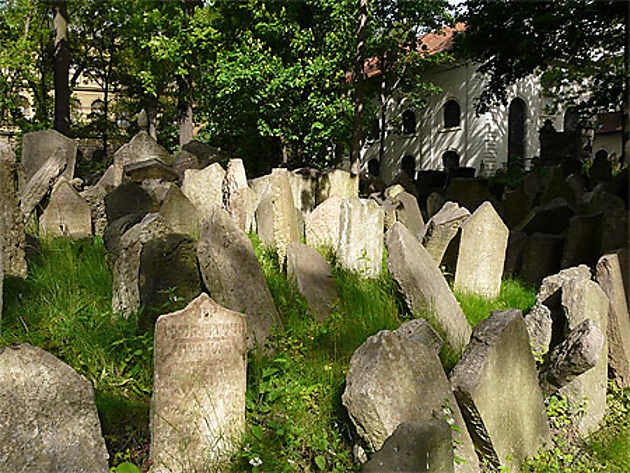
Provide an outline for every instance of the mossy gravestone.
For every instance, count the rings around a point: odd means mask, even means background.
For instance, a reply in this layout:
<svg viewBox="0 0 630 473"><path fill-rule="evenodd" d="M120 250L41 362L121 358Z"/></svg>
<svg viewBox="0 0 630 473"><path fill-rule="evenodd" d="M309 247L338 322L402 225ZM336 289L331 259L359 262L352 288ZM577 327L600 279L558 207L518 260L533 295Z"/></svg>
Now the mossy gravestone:
<svg viewBox="0 0 630 473"><path fill-rule="evenodd" d="M4 274L12 276L25 278L27 273L27 266L25 256L25 236L23 218L19 206L19 200L17 190L17 167L15 153L8 145L0 144L0 232L3 236L1 242L2 254L4 265Z"/></svg>
<svg viewBox="0 0 630 473"><path fill-rule="evenodd" d="M151 473L184 473L204 471L210 466L218 469L209 471L223 471L219 465L238 449L240 437L245 427L246 357L246 321L244 315L228 310L216 303L206 294L201 294L183 310L160 316L155 328L154 367L154 385L151 416Z"/></svg>

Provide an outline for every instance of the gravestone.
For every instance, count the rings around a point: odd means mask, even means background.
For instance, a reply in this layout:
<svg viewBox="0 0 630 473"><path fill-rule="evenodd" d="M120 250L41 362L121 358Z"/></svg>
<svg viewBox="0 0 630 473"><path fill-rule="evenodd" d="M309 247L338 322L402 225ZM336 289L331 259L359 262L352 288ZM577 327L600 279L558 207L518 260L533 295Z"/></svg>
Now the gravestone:
<svg viewBox="0 0 630 473"><path fill-rule="evenodd" d="M469 211L465 208L460 206L454 202L446 202L439 211L427 222L425 234L422 241L423 245L437 265L440 265L451 240L455 237L460 227L470 216Z"/></svg>
<svg viewBox="0 0 630 473"><path fill-rule="evenodd" d="M400 327L395 330L406 338L417 342L431 349L438 355L444 344L443 340L437 332L426 319L414 319L400 325Z"/></svg>
<svg viewBox="0 0 630 473"><path fill-rule="evenodd" d="M45 161L27 182L21 192L20 208L25 222L29 221L36 207L44 198L49 192L60 175L64 174L64 170L67 169L67 164L66 157L63 153L63 150L57 150L49 159Z"/></svg>
<svg viewBox="0 0 630 473"><path fill-rule="evenodd" d="M523 280L533 284L538 284L544 278L549 275L554 274L560 269L560 263L563 252L565 238L560 235L552 235L540 233L536 233L528 237L523 251L521 269L520 267L519 275Z"/></svg>
<svg viewBox="0 0 630 473"><path fill-rule="evenodd" d="M182 182L184 178L185 171L189 169L198 170L203 168L204 166L201 160L194 154L184 150L174 153L174 162L172 166L173 170L177 175L180 182Z"/></svg>
<svg viewBox="0 0 630 473"><path fill-rule="evenodd" d="M224 178L225 172L219 163L214 163L209 166L201 170L196 170L190 169L185 171L184 178L181 189L183 193L199 211L201 220L207 218L214 206L222 206L222 185Z"/></svg>
<svg viewBox="0 0 630 473"><path fill-rule="evenodd" d="M382 268L383 248L384 216L383 211L375 201L355 197L344 199L341 204L339 235L339 242L337 253L340 265L347 270L358 272L365 277L374 278L379 276Z"/></svg>
<svg viewBox="0 0 630 473"><path fill-rule="evenodd" d="M551 440L549 426L542 394L539 386L535 362L530 349L528 334L520 310L512 309L505 311L494 311L490 317L480 322L474 329L470 344L466 348L461 359L451 372L450 379L458 403L469 428L478 454L493 468L505 467L516 473L520 470L521 463Z"/></svg>
<svg viewBox="0 0 630 473"><path fill-rule="evenodd" d="M561 267L565 268L583 264L594 266L597 260L600 255L601 241L600 229L603 221L603 214L597 213L598 214L580 215L575 216L570 219L561 261Z"/></svg>
<svg viewBox="0 0 630 473"><path fill-rule="evenodd" d="M318 248L322 247L336 250L339 243L339 228L342 198L337 196L332 196L316 207L310 214L305 217L305 235L307 244L314 248Z"/></svg>
<svg viewBox="0 0 630 473"><path fill-rule="evenodd" d="M400 184L396 184L386 188L384 192L384 195L386 199L393 199L398 195L404 192L405 192L405 188L401 185Z"/></svg>
<svg viewBox="0 0 630 473"><path fill-rule="evenodd" d="M0 144L0 233L3 237L0 241L4 275L25 278L27 274L27 265L25 257L26 235L25 237L23 216L19 207L19 199L17 185L18 180L16 158L12 149L7 145Z"/></svg>
<svg viewBox="0 0 630 473"><path fill-rule="evenodd" d="M441 194L436 192L432 192L426 199L426 214L428 219L431 219L443 206L446 202L444 198Z"/></svg>
<svg viewBox="0 0 630 473"><path fill-rule="evenodd" d="M510 275L515 275L520 272L523 257L523 253L528 239L527 234L521 231L514 230L510 232L508 239L504 269L504 273Z"/></svg>
<svg viewBox="0 0 630 473"><path fill-rule="evenodd" d="M240 228L247 232L254 231L256 227L255 222L255 201L256 197L254 191L248 187L241 187L232 193L230 200L228 212Z"/></svg>
<svg viewBox="0 0 630 473"><path fill-rule="evenodd" d="M416 197L404 191L395 195L392 199L395 204L394 212L395 216L395 220L401 223L407 227L415 237L421 241L425 233L425 224Z"/></svg>
<svg viewBox="0 0 630 473"><path fill-rule="evenodd" d="M235 197L237 190L248 187L246 173L242 159L231 159L228 163L222 185L222 191L223 207L228 213L232 214L231 209L235 206L232 202Z"/></svg>
<svg viewBox="0 0 630 473"><path fill-rule="evenodd" d="M493 300L499 296L507 246L509 231L490 202L484 202L461 226L461 236L454 282L454 287L459 290L476 294Z"/></svg>
<svg viewBox="0 0 630 473"><path fill-rule="evenodd" d="M338 298L337 288L330 268L326 260L315 250L301 243L293 242L287 248L287 276L296 286L298 290L305 298L313 314L318 321L323 322L328 318Z"/></svg>
<svg viewBox="0 0 630 473"><path fill-rule="evenodd" d="M400 287L410 309L415 317L428 317L431 322L436 325L440 333L444 333L446 340L452 348L459 351L468 343L471 333L471 329L460 306L451 291L444 277L432 258L424 248L403 225L396 223L386 234L386 243L388 255L387 264L390 272Z"/></svg>
<svg viewBox="0 0 630 473"><path fill-rule="evenodd" d="M245 429L246 359L246 321L243 315L229 310L216 303L207 294L201 294L182 310L160 316L155 326L154 359L154 383L151 414L151 456L153 473L181 473L204 470L209 467L219 468L239 448L241 436Z"/></svg>
<svg viewBox="0 0 630 473"><path fill-rule="evenodd" d="M157 158L146 159L146 160L131 162L123 166L123 180L133 182L141 182L148 179L159 179L164 181L173 182L177 180L178 178L177 174L172 167L169 166Z"/></svg>
<svg viewBox="0 0 630 473"><path fill-rule="evenodd" d="M119 186L105 196L104 201L108 224L128 214L141 214L145 215L158 210L156 204L150 196L139 184L130 182Z"/></svg>
<svg viewBox="0 0 630 473"><path fill-rule="evenodd" d="M523 186L520 186L514 190L507 192L503 201L503 205L504 211L503 215L506 223L510 229L516 228L527 216L530 210L527 193L526 194Z"/></svg>
<svg viewBox="0 0 630 473"><path fill-rule="evenodd" d="M113 158L114 166L122 169L127 165L153 159L158 159L164 164L169 165L173 163L173 157L145 131L139 131L130 141L119 148L114 154Z"/></svg>
<svg viewBox="0 0 630 473"><path fill-rule="evenodd" d="M224 210L216 206L202 225L200 239L197 250L197 254L203 280L213 298L225 307L245 314L247 318L247 327L248 347L263 346L274 325L282 325L270 292L254 252L253 246L248 236L236 224Z"/></svg>
<svg viewBox="0 0 630 473"><path fill-rule="evenodd" d="M91 383L63 362L41 349L25 344L0 348L0 458L0 471L19 473L108 473L108 455L101 431Z"/></svg>
<svg viewBox="0 0 630 473"><path fill-rule="evenodd" d="M154 203L156 210L161 206L165 199L170 189L176 185L175 183L161 180L162 179L147 179L142 181L140 185L143 190L148 194Z"/></svg>
<svg viewBox="0 0 630 473"><path fill-rule="evenodd" d="M318 185L318 196L316 201L320 203L333 196L338 196L344 199L354 197L358 197L359 181L359 176L352 176L349 172L339 169L336 169L323 173L320 177Z"/></svg>
<svg viewBox="0 0 630 473"><path fill-rule="evenodd" d="M550 309L542 303L536 303L526 315L524 319L528 334L532 352L535 357L540 357L548 353L552 338L553 322Z"/></svg>
<svg viewBox="0 0 630 473"><path fill-rule="evenodd" d="M455 465L457 473L478 472L477 460L470 437L437 354L433 349L407 337L398 331L383 330L368 338L354 353L351 358L342 401L360 437L364 440L371 451L379 451L401 423L426 421L437 418L446 420L449 424L458 426L457 430L453 429L455 455L466 461Z"/></svg>
<svg viewBox="0 0 630 473"><path fill-rule="evenodd" d="M21 163L24 174L25 182L28 182L44 165L52 156L58 155L59 159L63 162L63 176L70 181L74 176L78 146L76 142L55 130L44 130L42 131L30 132L25 134L22 139L22 154Z"/></svg>
<svg viewBox="0 0 630 473"><path fill-rule="evenodd" d="M495 208L499 208L499 204L493 196L488 188L486 181L480 179L470 178L454 178L450 180L445 196L445 200L455 202L471 211L478 208L482 204L487 201L492 202Z"/></svg>
<svg viewBox="0 0 630 473"><path fill-rule="evenodd" d="M619 208L606 211L603 216L601 226L599 230L600 240L600 254L605 254L612 251L629 246L628 242L630 241L629 234L629 211L625 208Z"/></svg>
<svg viewBox="0 0 630 473"><path fill-rule="evenodd" d="M306 216L315 208L317 201L316 202L319 177L319 170L308 168L302 168L291 171L289 175L289 180L293 196L294 203L297 209Z"/></svg>
<svg viewBox="0 0 630 473"><path fill-rule="evenodd" d="M105 208L105 197L108 192L100 185L97 184L86 188L79 194L86 202L90 208L91 218L94 235L103 236L107 225L107 218Z"/></svg>
<svg viewBox="0 0 630 473"><path fill-rule="evenodd" d="M40 231L45 235L49 237L58 237L63 236L75 239L89 238L92 234L91 210L87 202L81 197L67 180L61 179L55 186L52 192L49 202L40 219Z"/></svg>
<svg viewBox="0 0 630 473"><path fill-rule="evenodd" d="M564 233L568 227L570 218L575 214L564 198L557 198L544 205L534 208L530 213L516 229L521 230L530 235L537 233L555 234L559 235Z"/></svg>
<svg viewBox="0 0 630 473"><path fill-rule="evenodd" d="M100 187L104 189L108 193L110 192L121 184L122 184L123 170L111 164L106 170L99 180L95 185Z"/></svg>
<svg viewBox="0 0 630 473"><path fill-rule="evenodd" d="M169 190L160 208L160 213L174 233L178 233L187 235L195 239L199 239L200 225L200 218L198 210L182 192L177 186L172 186Z"/></svg>
<svg viewBox="0 0 630 473"><path fill-rule="evenodd" d="M596 266L595 278L609 300L608 324L607 336L609 345L608 356L608 369L620 387L625 388L630 387L630 314L626 299L624 284L618 253L610 253L601 257Z"/></svg>
<svg viewBox="0 0 630 473"><path fill-rule="evenodd" d="M114 221L107 226L103 234L103 238L105 247L108 252L112 257L111 261L115 261L120 254L121 250L121 241L122 237L127 231L137 224L144 218L144 214L128 214Z"/></svg>
<svg viewBox="0 0 630 473"><path fill-rule="evenodd" d="M182 148L185 151L193 154L199 159L201 163L205 163L206 166L211 163L218 162L226 162L229 157L227 153L219 148L211 146L196 140L192 140L185 144Z"/></svg>

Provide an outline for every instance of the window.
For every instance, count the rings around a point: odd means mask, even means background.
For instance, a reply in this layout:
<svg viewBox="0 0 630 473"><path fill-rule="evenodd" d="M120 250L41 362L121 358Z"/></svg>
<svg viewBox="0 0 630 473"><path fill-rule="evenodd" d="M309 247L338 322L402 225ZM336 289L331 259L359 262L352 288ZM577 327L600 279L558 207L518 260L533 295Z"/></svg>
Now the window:
<svg viewBox="0 0 630 473"><path fill-rule="evenodd" d="M460 107L457 101L453 100L448 100L445 104L443 108L444 116L444 127L449 128L458 127L460 124Z"/></svg>
<svg viewBox="0 0 630 473"><path fill-rule="evenodd" d="M445 170L448 171L458 168L459 164L460 158L457 152L450 150L443 153L442 158L442 163Z"/></svg>
<svg viewBox="0 0 630 473"><path fill-rule="evenodd" d="M514 98L509 105L508 120L508 165L516 159L524 159L526 150L526 104L521 98Z"/></svg>
<svg viewBox="0 0 630 473"><path fill-rule="evenodd" d="M414 134L416 131L416 118L414 110L407 110L402 113L402 118L403 134Z"/></svg>
<svg viewBox="0 0 630 473"><path fill-rule="evenodd" d="M566 132L573 132L577 131L578 123L578 117L577 112L575 107L569 107L565 112L564 118L563 131Z"/></svg>
<svg viewBox="0 0 630 473"><path fill-rule="evenodd" d="M91 113L98 113L102 111L104 106L104 102L102 100L98 99L94 101L93 101L91 105Z"/></svg>
<svg viewBox="0 0 630 473"><path fill-rule="evenodd" d="M595 155L594 159L598 161L607 161L608 159L608 152L604 149L599 149L595 154Z"/></svg>
<svg viewBox="0 0 630 473"><path fill-rule="evenodd" d="M403 157L401 164L401 169L411 180L415 179L415 159L412 155L407 155Z"/></svg>
<svg viewBox="0 0 630 473"><path fill-rule="evenodd" d="M72 100L71 115L72 118L75 122L80 120L82 112L82 107L81 102L77 99L76 98Z"/></svg>

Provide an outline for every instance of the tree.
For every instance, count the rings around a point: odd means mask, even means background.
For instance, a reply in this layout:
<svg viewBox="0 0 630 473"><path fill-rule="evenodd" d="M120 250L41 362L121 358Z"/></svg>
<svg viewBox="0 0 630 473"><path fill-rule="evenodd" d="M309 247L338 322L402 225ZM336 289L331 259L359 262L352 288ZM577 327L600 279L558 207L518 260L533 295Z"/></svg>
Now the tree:
<svg viewBox="0 0 630 473"><path fill-rule="evenodd" d="M70 133L70 94L69 81L70 59L70 49L68 37L68 27L69 19L66 0L53 0L53 20L55 32L54 77L55 102L54 121L54 128L61 133L68 136Z"/></svg>

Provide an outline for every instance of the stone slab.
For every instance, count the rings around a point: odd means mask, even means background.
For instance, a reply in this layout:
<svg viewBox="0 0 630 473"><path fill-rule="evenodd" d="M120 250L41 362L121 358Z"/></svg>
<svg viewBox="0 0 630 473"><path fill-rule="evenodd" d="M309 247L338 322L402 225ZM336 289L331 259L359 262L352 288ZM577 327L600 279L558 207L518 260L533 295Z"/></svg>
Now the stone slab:
<svg viewBox="0 0 630 473"><path fill-rule="evenodd" d="M92 232L91 209L87 202L81 197L67 180L61 179L54 187L47 206L40 218L40 232L47 237L68 237L73 239L91 238Z"/></svg>

